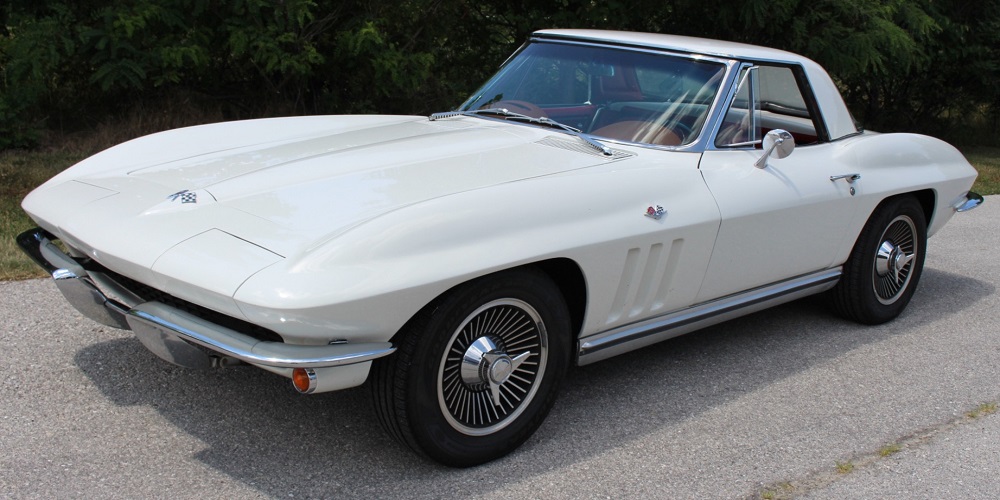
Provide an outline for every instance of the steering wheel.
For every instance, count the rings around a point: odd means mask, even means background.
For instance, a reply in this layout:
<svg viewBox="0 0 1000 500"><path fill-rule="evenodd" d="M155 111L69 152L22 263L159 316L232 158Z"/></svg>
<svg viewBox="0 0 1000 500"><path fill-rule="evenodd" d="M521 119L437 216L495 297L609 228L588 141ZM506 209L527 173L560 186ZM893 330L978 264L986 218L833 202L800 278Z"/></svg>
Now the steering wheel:
<svg viewBox="0 0 1000 500"><path fill-rule="evenodd" d="M676 122L671 124L671 129L673 133L677 135L680 139L680 144L685 143L692 134L692 128L680 122Z"/></svg>
<svg viewBox="0 0 1000 500"><path fill-rule="evenodd" d="M493 108L504 108L510 111L538 118L548 117L547 113L540 107L530 102L518 100L501 100L489 106Z"/></svg>

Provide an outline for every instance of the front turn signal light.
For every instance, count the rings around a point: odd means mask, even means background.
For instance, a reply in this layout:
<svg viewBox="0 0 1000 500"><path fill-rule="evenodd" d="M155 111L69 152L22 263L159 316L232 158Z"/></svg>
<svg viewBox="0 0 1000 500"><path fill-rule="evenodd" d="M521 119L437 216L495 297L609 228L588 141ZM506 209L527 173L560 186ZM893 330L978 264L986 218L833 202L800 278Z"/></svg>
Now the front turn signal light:
<svg viewBox="0 0 1000 500"><path fill-rule="evenodd" d="M294 388L300 393L307 394L311 393L315 390L317 377L314 370L307 368L295 368L292 373L292 380Z"/></svg>

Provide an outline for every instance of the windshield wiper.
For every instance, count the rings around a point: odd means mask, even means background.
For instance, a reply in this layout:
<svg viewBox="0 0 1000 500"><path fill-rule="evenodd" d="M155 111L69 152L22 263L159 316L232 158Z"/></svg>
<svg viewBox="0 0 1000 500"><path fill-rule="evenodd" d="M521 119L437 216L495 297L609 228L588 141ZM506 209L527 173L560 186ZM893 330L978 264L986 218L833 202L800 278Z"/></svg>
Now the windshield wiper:
<svg viewBox="0 0 1000 500"><path fill-rule="evenodd" d="M481 109L462 111L441 112L430 115L429 120L434 121L440 119L462 116L491 115L500 115L507 119L510 119L557 128L571 133L579 137L606 156L612 156L614 151L602 144L578 128L572 127L546 117L538 118L523 114L510 111L505 108L486 108Z"/></svg>

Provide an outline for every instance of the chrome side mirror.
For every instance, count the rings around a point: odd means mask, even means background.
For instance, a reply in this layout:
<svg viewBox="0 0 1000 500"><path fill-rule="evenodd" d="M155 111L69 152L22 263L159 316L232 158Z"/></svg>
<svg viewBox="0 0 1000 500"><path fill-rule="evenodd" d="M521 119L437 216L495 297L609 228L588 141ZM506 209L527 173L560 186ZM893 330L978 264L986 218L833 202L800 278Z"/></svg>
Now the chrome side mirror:
<svg viewBox="0 0 1000 500"><path fill-rule="evenodd" d="M781 159L785 158L791 154L795 147L795 142L793 137L788 131L780 129L775 129L768 132L763 139L762 145L764 153L755 163L756 167L762 169L766 167L768 158L773 155L776 159Z"/></svg>

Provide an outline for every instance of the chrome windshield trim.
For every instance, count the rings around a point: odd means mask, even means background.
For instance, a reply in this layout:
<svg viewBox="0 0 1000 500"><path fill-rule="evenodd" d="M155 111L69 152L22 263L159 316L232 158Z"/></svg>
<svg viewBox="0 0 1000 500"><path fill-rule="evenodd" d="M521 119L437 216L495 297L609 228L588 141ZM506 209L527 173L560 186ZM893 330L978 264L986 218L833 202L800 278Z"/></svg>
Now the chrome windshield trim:
<svg viewBox="0 0 1000 500"><path fill-rule="evenodd" d="M720 63L725 65L735 58L727 56L712 54L704 54L688 51L682 49L616 42L612 40L584 40L576 38L532 35L529 39L530 42L541 43L555 43L571 45L589 46L642 52L661 55L665 54L679 57Z"/></svg>
<svg viewBox="0 0 1000 500"><path fill-rule="evenodd" d="M612 41L584 40L554 36L532 34L527 43L518 49L483 86L459 106L459 110L468 105L480 95L479 90L488 87L505 67L531 43L557 44L596 47L615 50L620 50L668 56L697 61L717 63L725 67L718 90L707 111L708 115L697 136L693 141L682 145L672 146L665 146L645 143L626 141L598 136L590 136L602 143L612 143L663 151L677 151L701 153L709 149L708 135L715 136L713 132L722 112L722 100L729 95L729 88L732 84L734 69L739 64L736 59L718 55L708 55L667 48L617 43ZM491 119L491 117L479 116L480 118ZM442 115L450 112L436 113Z"/></svg>
<svg viewBox="0 0 1000 500"><path fill-rule="evenodd" d="M579 341L578 364L585 365L598 361L702 328L786 302L827 290L836 285L842 273L842 268L836 267L747 291L693 306L644 321L623 326L586 337Z"/></svg>

